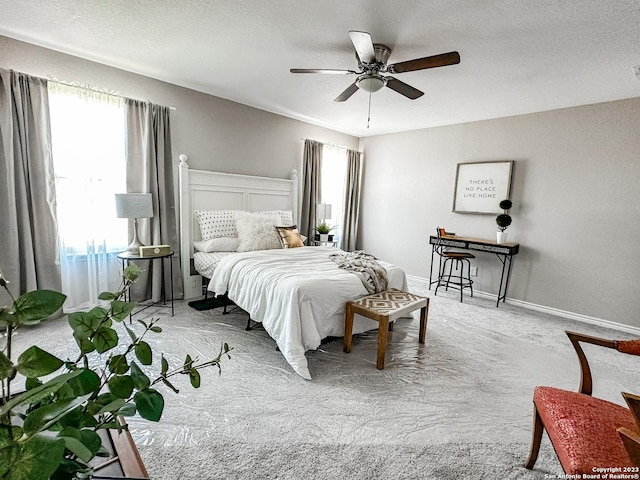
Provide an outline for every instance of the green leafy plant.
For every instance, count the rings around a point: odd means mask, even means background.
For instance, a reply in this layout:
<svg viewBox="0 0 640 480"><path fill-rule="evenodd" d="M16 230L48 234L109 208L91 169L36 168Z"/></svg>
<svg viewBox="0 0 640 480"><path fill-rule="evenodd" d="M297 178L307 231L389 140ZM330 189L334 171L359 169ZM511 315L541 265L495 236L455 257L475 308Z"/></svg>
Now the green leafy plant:
<svg viewBox="0 0 640 480"><path fill-rule="evenodd" d="M499 206L504 212L496 217L496 222L500 231L504 232L507 228L512 222L512 217L508 214L508 210L512 207L512 202L507 199L500 201Z"/></svg>
<svg viewBox="0 0 640 480"><path fill-rule="evenodd" d="M220 362L232 350L224 342L215 358L201 362L187 354L182 365L171 369L164 355L155 356L146 337L163 332L156 319L128 326L124 321L137 305L123 300L126 292L139 275L138 267L131 265L125 269L120 289L116 293L104 292L98 297L108 303L108 307L96 307L86 312L70 313L67 318L80 353L73 359L63 360L35 345L26 349L15 361L12 357L12 337L17 328L42 322L61 308L66 298L63 294L48 290L32 291L14 298L8 288L8 281L0 274L0 286L11 296L12 306L0 308L0 326L6 330L6 346L0 353L0 374L2 401L0 408L0 478L14 480L81 479L93 476L89 460L106 453L98 433L99 429L123 429L117 418L138 415L147 420L160 421L164 406L164 398L156 385L164 385L174 392L179 392L171 380L175 375L187 375L193 388L199 388L201 380L199 369L215 365L221 374ZM25 379L23 392L14 392L12 388L21 376ZM143 371L155 363L159 371L152 379ZM127 334L119 335L116 324L125 330Z"/></svg>
<svg viewBox="0 0 640 480"><path fill-rule="evenodd" d="M315 229L316 230L318 234L328 234L335 228L337 228L335 226L331 227L330 225L325 222L321 222L323 223L318 224Z"/></svg>

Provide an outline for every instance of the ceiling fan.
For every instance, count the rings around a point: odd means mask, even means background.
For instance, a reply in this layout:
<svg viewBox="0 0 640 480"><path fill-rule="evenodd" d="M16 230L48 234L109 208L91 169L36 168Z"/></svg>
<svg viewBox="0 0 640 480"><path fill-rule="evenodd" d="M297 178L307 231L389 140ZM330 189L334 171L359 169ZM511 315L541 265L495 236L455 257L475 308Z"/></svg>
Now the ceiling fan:
<svg viewBox="0 0 640 480"><path fill-rule="evenodd" d="M358 75L355 81L340 94L334 101L343 102L349 99L359 88L368 92L376 92L386 86L412 100L416 99L423 95L423 92L393 77L381 75L385 73L396 74L456 64L460 62L459 53L455 51L387 65L391 50L388 46L372 42L370 34L366 32L354 31L349 31L349 36L355 48L359 71L351 70L327 69L308 69L294 68L290 69L290 73L312 73Z"/></svg>

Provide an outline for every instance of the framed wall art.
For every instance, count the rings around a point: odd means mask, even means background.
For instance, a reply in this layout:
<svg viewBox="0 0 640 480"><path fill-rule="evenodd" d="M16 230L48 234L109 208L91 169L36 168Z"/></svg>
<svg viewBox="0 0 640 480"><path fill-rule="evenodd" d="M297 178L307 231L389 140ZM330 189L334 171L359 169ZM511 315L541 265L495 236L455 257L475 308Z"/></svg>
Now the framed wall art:
<svg viewBox="0 0 640 480"><path fill-rule="evenodd" d="M512 170L514 161L489 161L487 162L465 163L457 163L453 208L453 212L458 213L489 214L503 213L499 206L500 201L510 198Z"/></svg>

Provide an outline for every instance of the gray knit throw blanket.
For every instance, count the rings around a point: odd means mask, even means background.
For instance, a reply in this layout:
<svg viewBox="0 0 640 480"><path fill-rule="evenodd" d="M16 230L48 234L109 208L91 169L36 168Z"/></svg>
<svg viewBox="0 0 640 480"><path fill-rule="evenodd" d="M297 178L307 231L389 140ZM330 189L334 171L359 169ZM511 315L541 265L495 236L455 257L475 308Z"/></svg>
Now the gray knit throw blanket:
<svg viewBox="0 0 640 480"><path fill-rule="evenodd" d="M362 250L357 251L336 253L330 255L330 259L335 262L338 266L358 276L367 290L369 294L381 292L386 290L388 285L388 279L386 270L378 263L373 255L369 254Z"/></svg>

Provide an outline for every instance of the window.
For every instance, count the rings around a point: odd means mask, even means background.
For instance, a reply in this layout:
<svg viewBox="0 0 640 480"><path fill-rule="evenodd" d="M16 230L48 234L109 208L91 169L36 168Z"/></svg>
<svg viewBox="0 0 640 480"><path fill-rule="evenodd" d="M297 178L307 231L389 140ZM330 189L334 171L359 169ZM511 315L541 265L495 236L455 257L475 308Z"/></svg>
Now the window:
<svg viewBox="0 0 640 480"><path fill-rule="evenodd" d="M100 292L117 290L120 280L120 264L115 255L127 247L127 222L116 217L114 193L126 192L125 127L124 105L121 98L85 89L49 82L49 95L53 160L55 173L57 213L59 232L59 245L63 290L68 296L64 311L71 311L92 306L98 303L97 297Z"/></svg>
<svg viewBox="0 0 640 480"><path fill-rule="evenodd" d="M331 219L326 219L328 224L335 227L332 233L338 241L341 237L342 228L341 224L343 217L347 162L347 151L345 148L324 144L322 153L323 157L322 161L321 182L321 203L330 204L332 207L332 212Z"/></svg>

